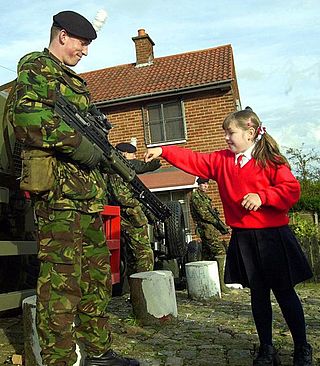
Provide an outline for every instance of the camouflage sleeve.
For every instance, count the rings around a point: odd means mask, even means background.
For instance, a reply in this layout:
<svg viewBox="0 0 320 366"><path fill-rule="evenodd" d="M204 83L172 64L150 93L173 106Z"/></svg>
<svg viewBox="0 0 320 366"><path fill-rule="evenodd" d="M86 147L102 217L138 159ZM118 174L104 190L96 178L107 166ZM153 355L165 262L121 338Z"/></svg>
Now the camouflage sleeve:
<svg viewBox="0 0 320 366"><path fill-rule="evenodd" d="M135 159L131 160L130 161L130 162L132 165L137 174L142 174L148 172L154 171L160 168L161 164L159 159L156 159L150 162L147 162L147 163L141 160Z"/></svg>
<svg viewBox="0 0 320 366"><path fill-rule="evenodd" d="M25 62L19 65L17 82L15 100L13 107L13 124L15 128L17 136L20 139L27 145L35 147L54 149L66 153L73 152L74 148L78 146L81 140L80 134L70 128L62 119L54 114L54 104L56 89L58 83L56 78L52 76L50 78L50 73L46 67L38 59L31 62Z"/></svg>
<svg viewBox="0 0 320 366"><path fill-rule="evenodd" d="M122 207L135 207L139 205L139 201L133 196L133 193L128 184L125 182L123 180L119 175L115 174L108 176L108 190L111 197L113 201Z"/></svg>
<svg viewBox="0 0 320 366"><path fill-rule="evenodd" d="M210 201L205 200L198 192L199 191L194 191L191 197L191 203L193 207L194 212L195 211L198 218L199 219L208 223L210 223L215 224L217 220L213 217L210 211L211 205Z"/></svg>

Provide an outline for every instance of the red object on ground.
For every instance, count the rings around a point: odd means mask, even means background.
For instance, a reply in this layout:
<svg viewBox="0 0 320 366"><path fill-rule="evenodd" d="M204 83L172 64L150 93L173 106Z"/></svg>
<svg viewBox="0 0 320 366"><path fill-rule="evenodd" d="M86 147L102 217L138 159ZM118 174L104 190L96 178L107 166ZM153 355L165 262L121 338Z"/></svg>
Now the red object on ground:
<svg viewBox="0 0 320 366"><path fill-rule="evenodd" d="M101 213L103 219L105 232L107 243L109 249L111 254L110 261L112 277L112 284L120 283L120 219L120 206L110 206L106 205Z"/></svg>
<svg viewBox="0 0 320 366"><path fill-rule="evenodd" d="M26 191L23 191L24 197L29 200L31 199L30 192Z"/></svg>

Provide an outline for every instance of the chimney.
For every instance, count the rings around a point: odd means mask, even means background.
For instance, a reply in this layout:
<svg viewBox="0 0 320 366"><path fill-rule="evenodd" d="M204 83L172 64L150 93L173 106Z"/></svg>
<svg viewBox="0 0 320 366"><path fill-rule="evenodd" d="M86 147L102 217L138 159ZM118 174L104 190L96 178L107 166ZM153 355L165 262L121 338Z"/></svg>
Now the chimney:
<svg viewBox="0 0 320 366"><path fill-rule="evenodd" d="M144 29L139 29L138 32L138 36L132 38L135 44L136 54L136 67L146 66L152 64L154 58L153 49L154 43L147 33L146 34Z"/></svg>

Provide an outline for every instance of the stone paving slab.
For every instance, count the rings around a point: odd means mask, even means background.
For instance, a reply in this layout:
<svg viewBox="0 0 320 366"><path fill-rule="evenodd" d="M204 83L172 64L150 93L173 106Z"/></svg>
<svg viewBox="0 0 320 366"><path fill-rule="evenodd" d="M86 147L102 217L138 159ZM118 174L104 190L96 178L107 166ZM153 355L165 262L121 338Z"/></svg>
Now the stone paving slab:
<svg viewBox="0 0 320 366"><path fill-rule="evenodd" d="M223 294L222 298L208 301L195 301L188 298L186 291L176 291L179 317L175 323L158 326L147 326L141 327L133 317L130 303L125 296L113 298L109 306L110 318L113 325L113 348L121 354L125 354L139 359L142 366L222 366L226 365L237 366L251 366L254 352L258 345L258 340L251 314L249 290L234 290L228 294ZM320 366L320 284L304 284L296 287L301 298L305 311L309 341L314 349L314 366ZM10 355L23 352L23 335L21 314L11 318L0 318L0 366L4 365L4 360ZM274 344L279 350L283 366L292 366L292 340L277 304L274 302Z"/></svg>

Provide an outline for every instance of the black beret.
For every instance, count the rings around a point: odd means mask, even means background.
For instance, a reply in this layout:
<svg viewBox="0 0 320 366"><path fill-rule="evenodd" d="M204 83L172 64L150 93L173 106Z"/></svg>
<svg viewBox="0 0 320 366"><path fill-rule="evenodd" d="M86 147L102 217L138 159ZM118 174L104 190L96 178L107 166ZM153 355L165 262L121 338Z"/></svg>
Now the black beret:
<svg viewBox="0 0 320 366"><path fill-rule="evenodd" d="M196 182L199 184L208 183L209 181L209 179L207 179L199 177L200 178L197 178Z"/></svg>
<svg viewBox="0 0 320 366"><path fill-rule="evenodd" d="M116 145L116 149L120 150L121 152L134 153L137 151L136 147L133 145L129 143L119 143Z"/></svg>
<svg viewBox="0 0 320 366"><path fill-rule="evenodd" d="M90 40L96 39L97 35L95 30L93 26L86 18L79 14L75 12L71 11L63 11L53 16L53 25L66 30L69 33L74 36L85 39Z"/></svg>

